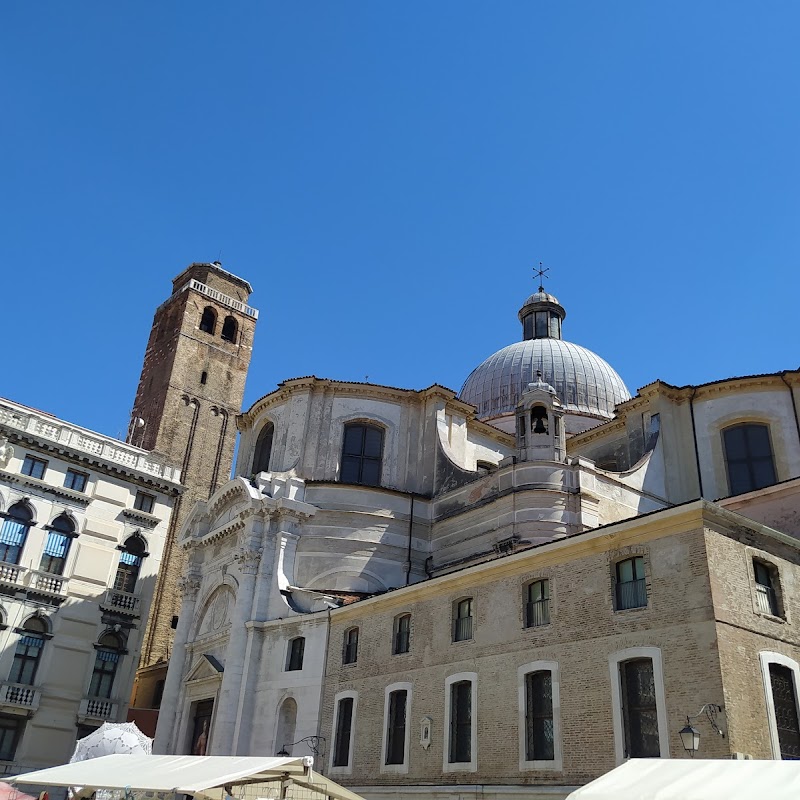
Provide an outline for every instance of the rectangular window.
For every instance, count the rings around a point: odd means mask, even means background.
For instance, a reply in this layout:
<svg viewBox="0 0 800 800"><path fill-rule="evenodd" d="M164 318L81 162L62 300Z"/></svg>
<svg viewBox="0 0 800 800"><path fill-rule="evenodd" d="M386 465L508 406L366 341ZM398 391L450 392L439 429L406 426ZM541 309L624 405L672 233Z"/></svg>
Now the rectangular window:
<svg viewBox="0 0 800 800"><path fill-rule="evenodd" d="M134 509L147 513L152 513L155 500L155 496L142 492L137 492L134 501Z"/></svg>
<svg viewBox="0 0 800 800"><path fill-rule="evenodd" d="M733 426L723 431L723 440L731 495L737 495L773 484L777 481L768 425L747 423Z"/></svg>
<svg viewBox="0 0 800 800"><path fill-rule="evenodd" d="M453 637L453 641L465 641L473 638L473 602L472 598L466 598L457 602L455 610Z"/></svg>
<svg viewBox="0 0 800 800"><path fill-rule="evenodd" d="M779 611L776 593L774 587L770 567L766 564L755 559L753 562L758 607L762 612L777 616L779 615Z"/></svg>
<svg viewBox="0 0 800 800"><path fill-rule="evenodd" d="M288 671L295 671L302 670L304 651L304 637L296 637L290 641L289 648L289 654L286 669Z"/></svg>
<svg viewBox="0 0 800 800"><path fill-rule="evenodd" d="M6 716L0 716L0 760L5 761L14 761L17 746L24 726L24 720L18 717Z"/></svg>
<svg viewBox="0 0 800 800"><path fill-rule="evenodd" d="M660 749L653 661L648 658L624 662L620 665L621 675L623 720L625 743L625 756L637 758L660 758Z"/></svg>
<svg viewBox="0 0 800 800"><path fill-rule="evenodd" d="M405 746L407 703L407 690L402 690L390 692L389 701L389 714L387 730L386 765L392 765L403 764L405 760Z"/></svg>
<svg viewBox="0 0 800 800"><path fill-rule="evenodd" d="M350 759L350 744L352 724L353 708L354 701L352 697L347 697L340 700L338 706L335 736L333 762L333 767L345 767L349 765Z"/></svg>
<svg viewBox="0 0 800 800"><path fill-rule="evenodd" d="M43 479L44 474L47 466L47 461L28 455L26 455L23 462L22 470L22 474L33 477L37 479Z"/></svg>
<svg viewBox="0 0 800 800"><path fill-rule="evenodd" d="M77 492L85 492L88 474L68 469L66 475L64 487Z"/></svg>
<svg viewBox="0 0 800 800"><path fill-rule="evenodd" d="M351 664L356 663L358 651L358 628L351 628L345 632L343 652L343 664Z"/></svg>
<svg viewBox="0 0 800 800"><path fill-rule="evenodd" d="M535 627L549 624L550 620L549 580L544 579L530 583L527 588L526 611L526 627Z"/></svg>
<svg viewBox="0 0 800 800"><path fill-rule="evenodd" d="M395 625L393 648L393 654L401 654L408 653L410 648L410 630L411 614L405 614L396 618Z"/></svg>
<svg viewBox="0 0 800 800"><path fill-rule="evenodd" d="M472 718L472 681L461 681L451 684L450 709L450 728L449 763L467 763L471 762L472 744L471 738Z"/></svg>
<svg viewBox="0 0 800 800"><path fill-rule="evenodd" d="M102 649L97 651L94 667L89 689L89 696L94 697L107 699L111 697L112 689L118 662L120 657L120 653Z"/></svg>
<svg viewBox="0 0 800 800"><path fill-rule="evenodd" d="M616 610L621 610L644 607L647 605L647 597L644 566L644 557L639 556L622 560L616 564Z"/></svg>
<svg viewBox="0 0 800 800"><path fill-rule="evenodd" d="M555 760L554 737L552 673L548 671L538 671L525 675L526 719L526 760L531 761Z"/></svg>
<svg viewBox="0 0 800 800"><path fill-rule="evenodd" d="M800 717L793 678L793 673L791 669L778 663L769 663L769 673L781 759L792 760L800 759Z"/></svg>

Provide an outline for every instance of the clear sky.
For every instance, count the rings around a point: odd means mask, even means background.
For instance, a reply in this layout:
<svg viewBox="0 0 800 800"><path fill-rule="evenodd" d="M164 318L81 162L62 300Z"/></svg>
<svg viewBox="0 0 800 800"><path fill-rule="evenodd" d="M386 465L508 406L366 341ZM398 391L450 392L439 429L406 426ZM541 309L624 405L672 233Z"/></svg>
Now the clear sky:
<svg viewBox="0 0 800 800"><path fill-rule="evenodd" d="M516 311L535 287L531 268L541 260L551 269L546 286L567 308L564 337L598 352L616 368L632 391L657 378L678 384L798 367L798 265L800 261L800 5L796 2L486 1L150 2L41 2L0 5L2 306L5 363L0 394L112 435L125 431L153 313L170 292L170 279L192 261L215 261L251 282L260 316L245 401L248 405L286 378L309 374L419 388L438 382L457 390L471 369L491 353L521 337Z"/></svg>

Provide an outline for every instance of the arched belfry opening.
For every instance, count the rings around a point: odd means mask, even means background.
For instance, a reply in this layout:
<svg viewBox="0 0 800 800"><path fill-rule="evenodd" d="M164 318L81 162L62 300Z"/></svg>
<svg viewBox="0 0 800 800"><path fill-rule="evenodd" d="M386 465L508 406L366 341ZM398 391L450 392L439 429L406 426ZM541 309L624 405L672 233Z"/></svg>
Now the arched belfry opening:
<svg viewBox="0 0 800 800"><path fill-rule="evenodd" d="M537 372L537 380L528 384L516 409L517 425L517 458L521 461L563 461L566 454L564 430L562 423L563 409L554 388L543 380L541 372Z"/></svg>
<svg viewBox="0 0 800 800"><path fill-rule="evenodd" d="M224 319L221 335L222 339L229 342L235 343L237 339L238 325L234 317L229 315Z"/></svg>
<svg viewBox="0 0 800 800"><path fill-rule="evenodd" d="M212 307L206 306L202 313L199 328L202 331L213 335L215 331L217 319L217 315L215 311Z"/></svg>

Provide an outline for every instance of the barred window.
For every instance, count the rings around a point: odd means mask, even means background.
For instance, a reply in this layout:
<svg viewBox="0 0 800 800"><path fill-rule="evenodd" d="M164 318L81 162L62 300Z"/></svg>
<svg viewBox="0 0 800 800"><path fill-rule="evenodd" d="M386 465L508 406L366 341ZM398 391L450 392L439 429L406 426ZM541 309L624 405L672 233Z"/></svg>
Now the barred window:
<svg viewBox="0 0 800 800"><path fill-rule="evenodd" d="M620 663L622 695L623 719L626 757L656 758L660 756L660 748L653 663L652 659L647 658L627 661Z"/></svg>
<svg viewBox="0 0 800 800"><path fill-rule="evenodd" d="M469 640L473 638L473 598L465 598L455 603L455 609L453 629L453 642Z"/></svg>
<svg viewBox="0 0 800 800"><path fill-rule="evenodd" d="M786 666L774 662L769 664L770 687L773 701L778 738L778 743L781 759L792 760L800 759L800 711L794 683L793 670Z"/></svg>
<svg viewBox="0 0 800 800"><path fill-rule="evenodd" d="M553 698L552 675L551 671L536 671L525 675L526 725L526 759L530 761L555 760L554 741Z"/></svg>

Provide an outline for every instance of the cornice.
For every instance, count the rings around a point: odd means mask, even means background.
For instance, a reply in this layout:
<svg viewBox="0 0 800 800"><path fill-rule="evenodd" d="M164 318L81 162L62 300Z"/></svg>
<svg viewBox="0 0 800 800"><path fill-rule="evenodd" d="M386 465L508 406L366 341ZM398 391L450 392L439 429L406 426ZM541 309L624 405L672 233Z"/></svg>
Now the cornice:
<svg viewBox="0 0 800 800"><path fill-rule="evenodd" d="M78 492L62 487L54 486L42 480L0 469L0 481L13 485L23 486L37 490L44 493L51 494L62 499L83 507L88 506L92 498L83 493Z"/></svg>

